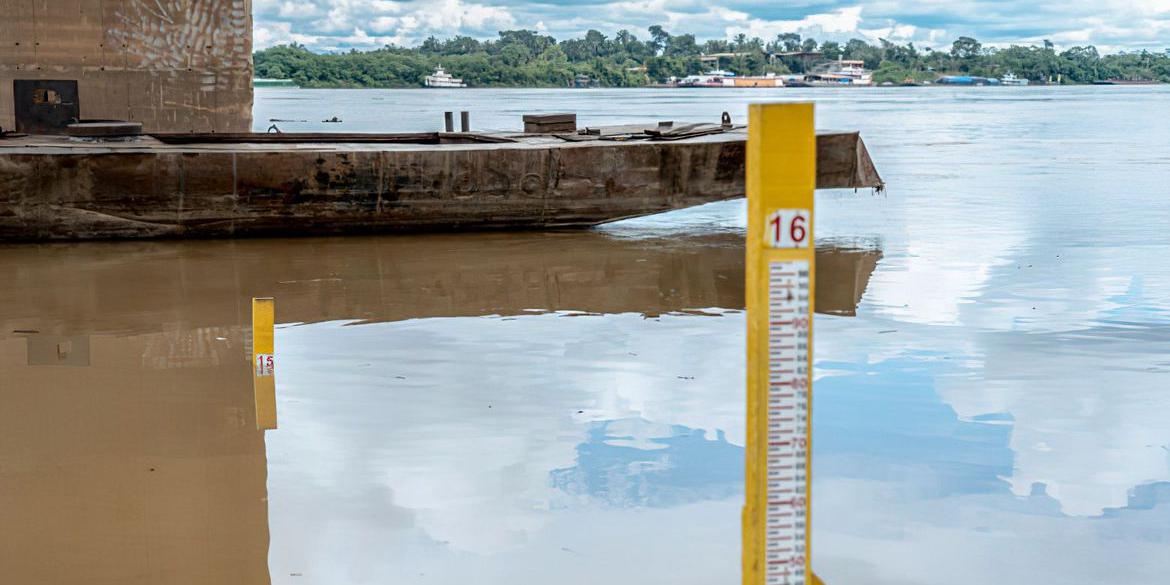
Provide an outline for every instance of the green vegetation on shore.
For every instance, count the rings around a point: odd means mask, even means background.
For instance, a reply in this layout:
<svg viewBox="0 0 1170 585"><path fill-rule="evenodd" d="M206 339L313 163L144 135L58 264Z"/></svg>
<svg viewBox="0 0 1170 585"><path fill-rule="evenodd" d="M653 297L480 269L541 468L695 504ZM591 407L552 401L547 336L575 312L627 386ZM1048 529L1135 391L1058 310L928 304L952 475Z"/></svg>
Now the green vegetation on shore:
<svg viewBox="0 0 1170 585"><path fill-rule="evenodd" d="M674 35L654 25L645 41L622 29L611 38L592 29L582 38L559 41L529 30L500 31L498 39L486 41L460 36L444 40L429 38L416 48L389 46L377 50L319 55L300 45L277 46L255 53L256 76L270 78L291 78L303 87L419 87L438 65L475 87L565 87L582 74L605 87L635 87L697 73L711 66L700 61L700 55L719 53L734 54L719 61L719 67L745 76L771 73L801 73L826 61L840 58L861 60L874 72L874 82L930 81L945 73L997 77L1010 72L1035 82L1084 83L1109 79L1170 81L1170 50L1160 53L1146 51L1101 55L1094 46L1076 46L1060 52L1046 40L1043 46L984 47L973 38L961 37L944 49L935 50L881 41L877 46L855 38L843 44L831 41L819 42L793 33L780 34L772 42L740 35L732 40L710 40L700 44L692 34ZM804 51L804 56L782 55Z"/></svg>

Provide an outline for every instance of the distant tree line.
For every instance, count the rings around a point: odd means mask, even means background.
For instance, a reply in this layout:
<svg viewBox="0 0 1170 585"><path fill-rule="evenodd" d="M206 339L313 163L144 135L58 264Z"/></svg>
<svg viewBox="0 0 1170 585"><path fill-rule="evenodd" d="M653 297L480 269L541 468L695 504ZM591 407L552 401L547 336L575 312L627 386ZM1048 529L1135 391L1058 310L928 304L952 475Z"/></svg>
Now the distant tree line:
<svg viewBox="0 0 1170 585"><path fill-rule="evenodd" d="M581 38L560 41L530 30L501 31L497 39L483 41L462 35L443 40L431 37L415 48L387 46L378 50L320 54L296 44L272 47L255 53L256 76L292 79L303 87L418 87L439 66L475 87L553 87L570 85L577 76L584 75L604 87L638 86L699 73L713 65L699 60L700 55L724 54L717 67L743 75L801 73L840 58L865 61L866 67L875 71L875 82L926 81L948 73L995 77L1010 73L1036 82L1083 83L1109 79L1170 81L1170 48L1163 52L1140 51L1101 55L1094 46L1078 46L1059 52L1048 40L1041 46L986 47L971 37L961 37L942 51L882 41L875 45L856 38L845 43L817 40L786 32L769 41L739 35L733 39L698 42L693 34L673 35L657 25L648 29L649 37L643 41L625 29L610 37L592 29Z"/></svg>

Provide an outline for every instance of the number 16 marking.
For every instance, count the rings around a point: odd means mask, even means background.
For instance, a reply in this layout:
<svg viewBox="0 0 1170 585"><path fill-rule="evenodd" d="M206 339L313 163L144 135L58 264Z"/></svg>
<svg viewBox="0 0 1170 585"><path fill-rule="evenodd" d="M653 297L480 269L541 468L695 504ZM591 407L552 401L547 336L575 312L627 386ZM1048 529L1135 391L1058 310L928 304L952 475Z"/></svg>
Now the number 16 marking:
<svg viewBox="0 0 1170 585"><path fill-rule="evenodd" d="M774 248L808 248L810 239L809 235L809 222L810 212L806 209L778 209L768 215L764 232L767 245Z"/></svg>

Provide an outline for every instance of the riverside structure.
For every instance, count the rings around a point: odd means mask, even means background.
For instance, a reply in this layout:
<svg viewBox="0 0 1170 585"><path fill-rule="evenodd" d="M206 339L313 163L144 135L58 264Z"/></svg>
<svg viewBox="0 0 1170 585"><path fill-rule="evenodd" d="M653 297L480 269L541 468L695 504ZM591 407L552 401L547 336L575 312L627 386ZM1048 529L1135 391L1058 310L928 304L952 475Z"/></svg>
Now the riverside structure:
<svg viewBox="0 0 1170 585"><path fill-rule="evenodd" d="M13 91L0 96L0 126L18 131L0 134L0 240L29 240L296 235L580 227L739 197L744 194L744 127L731 124L729 115L719 124L662 123L549 134L501 133L309 134L253 134L250 2L89 0L46 8L44 4L21 0L3 28L23 49L0 55L0 85ZM822 188L882 187L881 179L857 133L834 133L819 137L817 183Z"/></svg>

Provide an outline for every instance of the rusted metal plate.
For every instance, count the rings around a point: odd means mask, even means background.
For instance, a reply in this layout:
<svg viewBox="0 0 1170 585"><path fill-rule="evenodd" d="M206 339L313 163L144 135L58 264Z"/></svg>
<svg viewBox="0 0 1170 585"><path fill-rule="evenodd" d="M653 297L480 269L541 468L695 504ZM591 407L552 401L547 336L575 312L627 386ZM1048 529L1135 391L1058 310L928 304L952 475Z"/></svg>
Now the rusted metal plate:
<svg viewBox="0 0 1170 585"><path fill-rule="evenodd" d="M135 122L109 121L85 121L77 123L69 124L65 130L69 136L81 138L116 138L141 135L142 131L142 124Z"/></svg>
<svg viewBox="0 0 1170 585"><path fill-rule="evenodd" d="M817 187L822 189L837 188L874 188L880 190L884 188L884 184L865 145L858 132L817 134Z"/></svg>
<svg viewBox="0 0 1170 585"><path fill-rule="evenodd" d="M211 134L199 133L155 133L150 135L166 144L185 145L214 144L418 144L426 145L515 143L513 139L487 134L431 132L417 132L415 133L215 133Z"/></svg>
<svg viewBox="0 0 1170 585"><path fill-rule="evenodd" d="M574 113L554 113L550 114L529 114L523 116L523 121L526 133L538 134L545 133L567 133L576 132L577 128L577 115Z"/></svg>
<svg viewBox="0 0 1170 585"><path fill-rule="evenodd" d="M78 90L78 82L74 80L40 80L18 79L13 81L16 132L53 135L65 133L67 125L80 117L80 108Z"/></svg>

